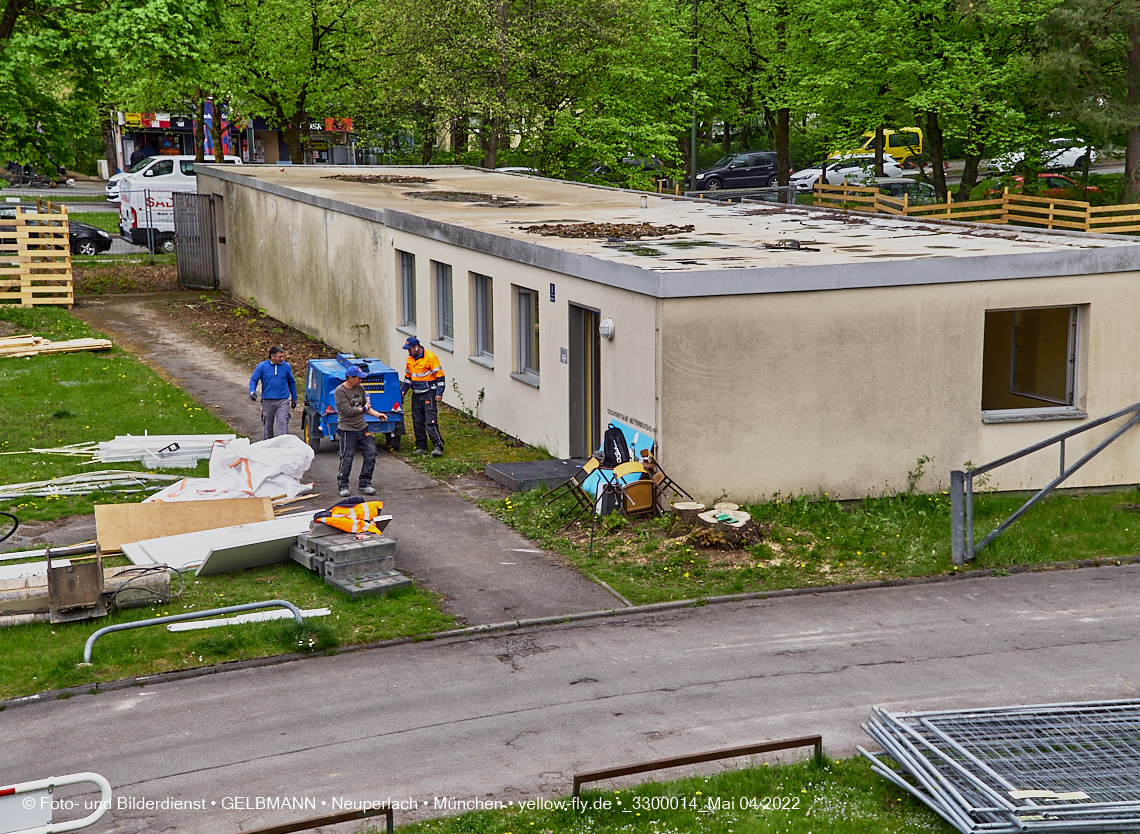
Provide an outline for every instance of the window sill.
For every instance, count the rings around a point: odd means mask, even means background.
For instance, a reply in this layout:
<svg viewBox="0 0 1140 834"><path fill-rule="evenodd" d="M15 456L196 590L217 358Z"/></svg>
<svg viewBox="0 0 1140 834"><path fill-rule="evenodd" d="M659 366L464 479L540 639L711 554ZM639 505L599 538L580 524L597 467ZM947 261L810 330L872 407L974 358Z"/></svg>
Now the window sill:
<svg viewBox="0 0 1140 834"><path fill-rule="evenodd" d="M494 358L492 354L482 354L478 355L473 355L468 357L471 362L493 370L494 368Z"/></svg>
<svg viewBox="0 0 1140 834"><path fill-rule="evenodd" d="M532 387L536 389L540 387L540 376L532 372L524 372L520 373L512 373L511 378Z"/></svg>
<svg viewBox="0 0 1140 834"><path fill-rule="evenodd" d="M1050 407L1044 408L1013 409L982 411L982 424L992 424L1063 420L1079 420L1088 418L1087 412L1075 407Z"/></svg>
<svg viewBox="0 0 1140 834"><path fill-rule="evenodd" d="M434 347L446 351L450 353L454 353L454 340L433 340L429 343Z"/></svg>
<svg viewBox="0 0 1140 834"><path fill-rule="evenodd" d="M417 332L414 325L396 325L396 330L401 333L411 336L416 336Z"/></svg>

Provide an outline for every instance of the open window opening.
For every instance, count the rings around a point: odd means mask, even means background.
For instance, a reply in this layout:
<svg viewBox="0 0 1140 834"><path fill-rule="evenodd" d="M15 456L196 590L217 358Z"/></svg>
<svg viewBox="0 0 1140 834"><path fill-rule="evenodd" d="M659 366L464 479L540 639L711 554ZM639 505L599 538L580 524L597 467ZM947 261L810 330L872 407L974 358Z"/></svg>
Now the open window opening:
<svg viewBox="0 0 1140 834"><path fill-rule="evenodd" d="M989 311L985 312L982 407L985 416L1006 416L1016 419L1041 419L1060 416L1078 416L1078 360L1081 310L1078 306Z"/></svg>

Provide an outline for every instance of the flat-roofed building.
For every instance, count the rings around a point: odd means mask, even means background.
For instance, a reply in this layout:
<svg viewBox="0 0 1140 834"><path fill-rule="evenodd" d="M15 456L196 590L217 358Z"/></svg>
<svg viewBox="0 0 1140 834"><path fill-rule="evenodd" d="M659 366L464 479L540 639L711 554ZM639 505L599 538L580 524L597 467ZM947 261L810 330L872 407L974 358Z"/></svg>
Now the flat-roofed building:
<svg viewBox="0 0 1140 834"><path fill-rule="evenodd" d="M779 492L852 497L902 490L919 457L931 458L919 488L946 488L949 470L990 460L1140 400L1140 241L1111 236L918 221L775 205L709 203L459 167L333 169L316 167L200 168L198 193L215 195L221 274L229 291L334 346L403 366L405 337L415 334L439 355L448 379L447 403L475 410L486 423L559 456L581 456L596 448L608 421L616 418L653 438L669 474L697 496L757 499ZM1068 486L1140 483L1140 435L1124 437L1074 476ZM1044 485L1057 471L1056 454L1032 456L995 472L989 486L1003 490ZM1069 444L1070 461L1108 434L1112 427L1087 432ZM665 237L638 237L619 223L679 227ZM594 224L576 237L545 235L531 227Z"/></svg>

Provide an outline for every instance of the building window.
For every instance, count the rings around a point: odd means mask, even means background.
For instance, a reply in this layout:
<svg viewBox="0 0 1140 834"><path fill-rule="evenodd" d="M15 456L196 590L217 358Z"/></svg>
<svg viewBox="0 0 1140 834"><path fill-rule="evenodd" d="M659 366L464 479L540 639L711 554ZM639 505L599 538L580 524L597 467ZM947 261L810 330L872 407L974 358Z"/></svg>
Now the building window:
<svg viewBox="0 0 1140 834"><path fill-rule="evenodd" d="M401 251L399 254L401 275L400 280L401 308L400 322L401 326L414 329L416 325L416 297L415 258L413 254Z"/></svg>
<svg viewBox="0 0 1140 834"><path fill-rule="evenodd" d="M537 382L539 371L539 297L536 291L516 287L517 360L516 375L526 378L522 381Z"/></svg>
<svg viewBox="0 0 1140 834"><path fill-rule="evenodd" d="M984 332L982 410L993 418L1030 419L1053 416L1084 416L1077 412L1078 372L1078 349L1081 315L1079 306L986 311Z"/></svg>
<svg viewBox="0 0 1140 834"><path fill-rule="evenodd" d="M436 328L436 340L444 342L453 342L454 338L453 292L452 267L447 264L436 262L435 267Z"/></svg>
<svg viewBox="0 0 1140 834"><path fill-rule="evenodd" d="M493 284L491 278L482 274L473 273L473 339L474 356L493 359L494 350L493 305Z"/></svg>

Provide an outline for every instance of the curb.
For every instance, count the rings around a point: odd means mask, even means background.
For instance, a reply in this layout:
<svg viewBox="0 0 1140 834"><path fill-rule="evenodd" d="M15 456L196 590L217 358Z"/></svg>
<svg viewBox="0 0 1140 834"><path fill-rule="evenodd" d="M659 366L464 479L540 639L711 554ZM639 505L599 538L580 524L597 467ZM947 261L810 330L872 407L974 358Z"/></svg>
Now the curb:
<svg viewBox="0 0 1140 834"><path fill-rule="evenodd" d="M310 659L386 648L414 643L450 640L476 639L522 629L548 627L632 615L650 614L738 602L911 586L987 578L997 578L1018 574L1119 566L1140 564L1140 555L1079 560L1043 565L1019 565L1003 568L841 585L819 586L696 598L575 613L485 624L421 635L408 636L370 643L339 647L326 653L296 653L236 661L184 670L53 690L33 695L0 700L0 711L30 704L183 680L290 663Z"/></svg>

